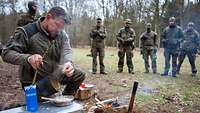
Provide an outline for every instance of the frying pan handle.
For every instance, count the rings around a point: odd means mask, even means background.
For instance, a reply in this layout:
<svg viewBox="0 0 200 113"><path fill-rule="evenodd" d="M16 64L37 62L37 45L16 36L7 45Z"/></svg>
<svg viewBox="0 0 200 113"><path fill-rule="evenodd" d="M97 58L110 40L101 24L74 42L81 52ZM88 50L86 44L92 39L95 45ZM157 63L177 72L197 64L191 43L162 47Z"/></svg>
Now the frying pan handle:
<svg viewBox="0 0 200 113"><path fill-rule="evenodd" d="M51 98L45 97L41 97L41 99L50 101L54 101L56 100Z"/></svg>

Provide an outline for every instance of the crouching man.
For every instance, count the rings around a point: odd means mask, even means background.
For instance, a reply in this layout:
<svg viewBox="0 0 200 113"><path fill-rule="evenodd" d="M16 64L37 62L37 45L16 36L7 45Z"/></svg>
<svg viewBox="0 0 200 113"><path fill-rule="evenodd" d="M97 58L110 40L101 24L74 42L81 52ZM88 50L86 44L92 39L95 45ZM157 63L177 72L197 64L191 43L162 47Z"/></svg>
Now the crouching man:
<svg viewBox="0 0 200 113"><path fill-rule="evenodd" d="M20 81L23 88L32 84L35 83L37 87L37 92L39 96L50 96L57 92L60 85L66 85L66 86L62 94L65 95L74 95L85 77L85 73L75 68L73 62L73 54L67 34L64 31L64 26L70 24L70 18L63 8L59 7L53 7L49 11L45 17L42 17L37 21L22 27L17 28L13 37L6 45L2 52L2 57L4 61L16 65L21 65L19 70L20 74Z"/></svg>

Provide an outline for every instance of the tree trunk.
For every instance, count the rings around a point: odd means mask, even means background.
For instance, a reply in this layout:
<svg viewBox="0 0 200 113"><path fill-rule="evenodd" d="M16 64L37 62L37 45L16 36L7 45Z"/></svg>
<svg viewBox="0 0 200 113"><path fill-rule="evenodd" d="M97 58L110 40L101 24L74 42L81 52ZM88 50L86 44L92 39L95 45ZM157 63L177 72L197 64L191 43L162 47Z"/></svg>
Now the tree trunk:
<svg viewBox="0 0 200 113"><path fill-rule="evenodd" d="M154 15L155 19L155 32L157 33L158 41L159 42L158 45L160 48L160 15L159 11L160 11L159 7L159 3L160 1L159 0L155 0L156 5L155 10L155 17Z"/></svg>

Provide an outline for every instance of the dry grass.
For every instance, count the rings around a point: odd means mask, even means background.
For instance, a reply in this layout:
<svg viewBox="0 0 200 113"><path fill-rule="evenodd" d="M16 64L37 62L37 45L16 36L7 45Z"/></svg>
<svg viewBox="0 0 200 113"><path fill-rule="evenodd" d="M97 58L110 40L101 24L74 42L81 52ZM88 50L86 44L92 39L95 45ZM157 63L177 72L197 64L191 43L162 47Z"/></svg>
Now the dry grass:
<svg viewBox="0 0 200 113"><path fill-rule="evenodd" d="M135 74L133 75L127 73L127 67L125 64L124 73L120 74L116 73L117 67L118 58L117 53L117 49L113 48L106 48L105 65L109 75L105 76L99 74L95 75L95 76L91 74L91 64L92 58L85 55L90 53L89 48L75 49L75 59L77 66L82 68L87 73L87 77L85 82L90 83L96 84L99 97L103 99L110 98L118 97L124 103L128 104L130 95L132 88L133 81L139 81L139 87L137 93L136 100L137 110L147 113L200 113L200 74L196 77L190 77L191 69L187 58L183 63L180 76L179 74L177 79L170 77L161 77L160 74L153 75L152 73L144 74L144 66L142 57L138 49L134 51L134 58L133 58ZM164 59L162 49L158 53L158 73L162 73L164 64ZM197 61L197 69L200 69L200 60L198 56Z"/></svg>

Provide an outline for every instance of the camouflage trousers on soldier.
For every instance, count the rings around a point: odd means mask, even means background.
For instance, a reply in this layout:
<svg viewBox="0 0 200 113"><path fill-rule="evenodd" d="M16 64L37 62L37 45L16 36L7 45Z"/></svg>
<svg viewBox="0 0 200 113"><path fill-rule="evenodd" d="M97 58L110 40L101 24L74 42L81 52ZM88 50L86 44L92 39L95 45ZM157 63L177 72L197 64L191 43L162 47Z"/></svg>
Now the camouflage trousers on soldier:
<svg viewBox="0 0 200 113"><path fill-rule="evenodd" d="M132 60L133 55L133 51L132 47L126 47L124 48L120 48L118 52L119 61L118 62L118 67L119 71L121 71L122 73L124 64L124 58L126 54L126 58L127 62L125 63L127 63L129 74L131 71L132 73L134 68Z"/></svg>
<svg viewBox="0 0 200 113"><path fill-rule="evenodd" d="M147 72L148 74L149 70L149 66L150 68L149 61L149 56L151 60L151 66L153 73L157 73L157 63L156 59L157 61L156 49L144 49L142 51L144 52L142 53L143 57L145 66L145 72Z"/></svg>
<svg viewBox="0 0 200 113"><path fill-rule="evenodd" d="M179 73L181 66L186 56L186 54L189 60L189 62L191 66L192 74L196 74L197 73L196 64L195 66L196 56L196 50L194 49L190 49L192 50L181 50L179 54L178 60L177 71Z"/></svg>
<svg viewBox="0 0 200 113"><path fill-rule="evenodd" d="M104 72L105 70L104 62L103 62L105 54L105 52L104 48L92 48L91 51L93 60L92 61L92 71L96 73L97 69L97 56L99 56L99 62L100 68L100 72Z"/></svg>

